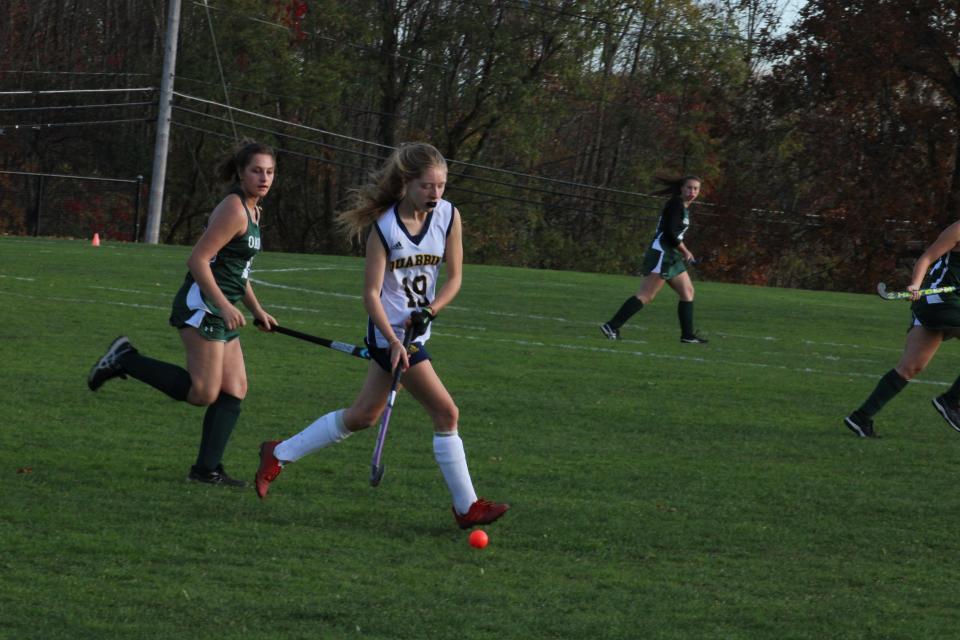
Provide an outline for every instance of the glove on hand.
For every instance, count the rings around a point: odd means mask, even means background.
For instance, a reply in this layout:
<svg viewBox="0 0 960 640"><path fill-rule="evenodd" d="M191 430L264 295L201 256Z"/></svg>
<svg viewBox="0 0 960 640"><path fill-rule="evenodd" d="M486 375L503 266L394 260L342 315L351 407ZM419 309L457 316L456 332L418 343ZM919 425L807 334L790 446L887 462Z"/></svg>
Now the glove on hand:
<svg viewBox="0 0 960 640"><path fill-rule="evenodd" d="M414 339L425 334L430 324L436 316L430 306L418 309L411 313L410 318L410 328Z"/></svg>

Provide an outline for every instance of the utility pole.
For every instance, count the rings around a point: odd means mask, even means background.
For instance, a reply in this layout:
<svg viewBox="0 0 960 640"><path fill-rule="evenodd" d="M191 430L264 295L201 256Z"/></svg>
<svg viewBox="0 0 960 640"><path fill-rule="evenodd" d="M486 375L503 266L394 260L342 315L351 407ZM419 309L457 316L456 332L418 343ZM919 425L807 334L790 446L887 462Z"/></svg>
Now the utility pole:
<svg viewBox="0 0 960 640"><path fill-rule="evenodd" d="M149 199L147 224L144 241L156 245L159 241L159 233L162 214L163 198L168 150L176 60L181 0L169 0L163 66L159 99L153 165Z"/></svg>

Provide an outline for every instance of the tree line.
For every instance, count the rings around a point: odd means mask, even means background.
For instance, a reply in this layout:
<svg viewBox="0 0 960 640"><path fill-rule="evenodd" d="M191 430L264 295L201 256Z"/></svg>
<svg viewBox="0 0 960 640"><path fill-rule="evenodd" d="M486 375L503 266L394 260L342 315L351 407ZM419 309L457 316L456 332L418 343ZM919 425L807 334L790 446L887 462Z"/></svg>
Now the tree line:
<svg viewBox="0 0 960 640"><path fill-rule="evenodd" d="M351 0L220 0L182 5L162 236L166 243L193 243L222 190L212 179L216 158L238 138L256 138L279 149L278 180L266 203L265 240L268 250L349 254L360 249L334 231L333 216L350 189L361 183L397 143L429 140L451 161L448 196L463 212L467 261L533 267L635 273L662 206L656 179L696 173L705 183L688 241L706 259L698 269L709 279L783 286L864 291L878 280L897 281L916 253L960 213L960 18L955 2L944 0L811 0L787 29L778 0ZM168 4L159 0L10 0L0 12L0 170L121 177L150 176ZM53 208L82 227L116 224L117 234L131 233L129 188L109 190L101 183L47 181L47 213ZM38 214L38 184L21 176L0 173L0 233L28 233Z"/></svg>

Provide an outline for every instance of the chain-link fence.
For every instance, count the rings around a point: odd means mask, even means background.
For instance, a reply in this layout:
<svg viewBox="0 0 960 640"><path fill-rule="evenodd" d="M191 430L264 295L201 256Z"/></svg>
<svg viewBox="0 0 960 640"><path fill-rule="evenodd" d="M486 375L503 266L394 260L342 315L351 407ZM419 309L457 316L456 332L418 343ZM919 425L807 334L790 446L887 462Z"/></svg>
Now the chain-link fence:
<svg viewBox="0 0 960 640"><path fill-rule="evenodd" d="M141 234L144 181L142 176L130 179L0 170L0 234L69 237L92 237L95 232L102 238L137 242Z"/></svg>

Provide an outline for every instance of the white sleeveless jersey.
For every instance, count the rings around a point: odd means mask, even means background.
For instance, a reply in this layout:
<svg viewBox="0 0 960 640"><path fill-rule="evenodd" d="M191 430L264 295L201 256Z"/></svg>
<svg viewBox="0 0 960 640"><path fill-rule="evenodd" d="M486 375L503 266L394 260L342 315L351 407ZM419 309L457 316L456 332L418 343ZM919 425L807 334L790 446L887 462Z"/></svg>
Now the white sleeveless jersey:
<svg viewBox="0 0 960 640"><path fill-rule="evenodd" d="M375 228L387 254L387 262L380 296L380 300L395 334L402 340L404 336L404 324L414 310L430 305L435 296L436 286L448 236L453 223L454 209L452 203L441 199L427 218L419 234L411 236L400 220L396 205L389 208L375 223ZM370 319L367 339L374 338L378 347L387 348L388 342ZM425 343L430 337L432 327L428 326L426 333L418 338L418 342Z"/></svg>

